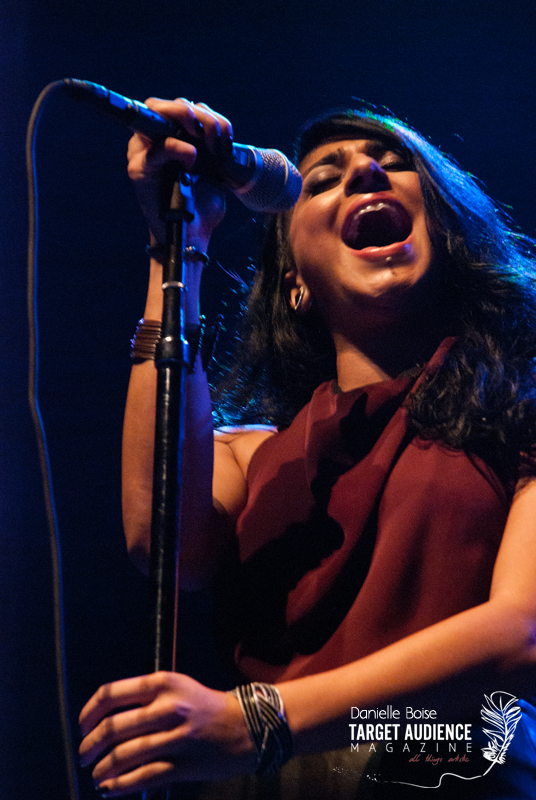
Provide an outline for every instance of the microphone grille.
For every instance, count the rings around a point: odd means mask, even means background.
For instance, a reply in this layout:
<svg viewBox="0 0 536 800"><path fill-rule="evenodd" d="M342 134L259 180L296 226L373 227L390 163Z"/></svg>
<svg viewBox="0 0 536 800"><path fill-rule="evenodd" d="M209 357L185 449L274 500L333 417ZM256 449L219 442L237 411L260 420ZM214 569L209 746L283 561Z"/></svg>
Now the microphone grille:
<svg viewBox="0 0 536 800"><path fill-rule="evenodd" d="M278 150L254 148L257 161L257 169L253 178L246 186L235 191L242 203L253 211L276 212L288 210L295 204L300 194L302 181L301 176L295 166Z"/></svg>

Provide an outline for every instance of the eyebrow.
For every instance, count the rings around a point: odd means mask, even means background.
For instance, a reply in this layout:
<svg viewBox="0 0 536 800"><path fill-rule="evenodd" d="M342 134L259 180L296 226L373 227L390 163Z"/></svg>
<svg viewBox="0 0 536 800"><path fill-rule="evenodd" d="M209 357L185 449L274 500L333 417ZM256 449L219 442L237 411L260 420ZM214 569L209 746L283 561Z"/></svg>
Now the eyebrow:
<svg viewBox="0 0 536 800"><path fill-rule="evenodd" d="M346 158L347 153L345 147L339 147L325 155L316 162L306 169L302 176L303 179L315 168L326 165L342 165ZM364 150L365 154L372 157L383 155L388 152L397 152L396 148L390 146L385 142L375 139L367 140Z"/></svg>

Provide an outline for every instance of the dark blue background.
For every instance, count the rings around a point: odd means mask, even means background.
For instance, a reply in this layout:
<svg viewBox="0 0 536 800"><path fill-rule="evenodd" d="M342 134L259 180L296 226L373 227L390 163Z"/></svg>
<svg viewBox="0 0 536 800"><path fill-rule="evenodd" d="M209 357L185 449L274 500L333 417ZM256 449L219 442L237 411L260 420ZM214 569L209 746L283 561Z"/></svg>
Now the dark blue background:
<svg viewBox="0 0 536 800"><path fill-rule="evenodd" d="M288 150L297 126L306 118L327 108L364 101L387 107L425 133L484 181L493 198L513 206L512 217L528 235L535 235L535 4L488 0L402 0L320 2L316 0L219 0L78 0L39 3L28 0L4 0L0 8L0 232L0 798L60 800L67 797L55 687L50 554L34 436L27 407L27 334L25 296L27 202L24 169L24 133L34 100L47 83L67 76L88 79L135 98L182 95L211 105L233 119L236 141ZM99 683L145 670L146 583L127 560L122 539L119 490L121 420L129 369L128 340L143 308L146 234L124 171L127 131L62 97L53 97L43 113L37 149L41 205L38 302L41 338L41 402L49 440L64 563L67 660L73 717ZM229 217L216 236L213 255L227 268L246 274L256 226L248 212L231 201ZM210 312L234 296L214 266L205 287L205 304ZM202 657L185 653L182 664L204 679L211 679L211 665ZM87 776L82 776L82 797L94 797ZM187 616L201 613L190 600Z"/></svg>

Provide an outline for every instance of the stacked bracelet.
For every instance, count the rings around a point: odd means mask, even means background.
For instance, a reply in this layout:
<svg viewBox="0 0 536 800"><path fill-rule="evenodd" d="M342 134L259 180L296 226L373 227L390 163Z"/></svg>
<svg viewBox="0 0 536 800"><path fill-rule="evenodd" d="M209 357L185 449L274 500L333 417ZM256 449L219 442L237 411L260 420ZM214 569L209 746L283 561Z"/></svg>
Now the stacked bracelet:
<svg viewBox="0 0 536 800"><path fill-rule="evenodd" d="M205 317L200 315L199 324L186 323L185 328L185 337L189 345L189 358L187 368L191 374L194 370L197 353L201 353L202 366L205 372L210 361L217 337L220 322L218 320L215 326L205 336ZM134 336L131 340L131 356L132 362L138 364L148 360L155 360L157 345L161 338L162 328L161 321L141 319L138 323Z"/></svg>
<svg viewBox="0 0 536 800"><path fill-rule="evenodd" d="M261 683L253 683L243 686L237 687L231 692L239 701L249 733L257 751L257 774L269 774L277 772L292 757L294 748L292 736L285 714L282 698L277 688L273 685Z"/></svg>
<svg viewBox="0 0 536 800"><path fill-rule="evenodd" d="M155 360L156 347L161 337L162 326L161 321L141 319L138 323L134 336L131 340L131 358L134 363L140 363L147 360Z"/></svg>

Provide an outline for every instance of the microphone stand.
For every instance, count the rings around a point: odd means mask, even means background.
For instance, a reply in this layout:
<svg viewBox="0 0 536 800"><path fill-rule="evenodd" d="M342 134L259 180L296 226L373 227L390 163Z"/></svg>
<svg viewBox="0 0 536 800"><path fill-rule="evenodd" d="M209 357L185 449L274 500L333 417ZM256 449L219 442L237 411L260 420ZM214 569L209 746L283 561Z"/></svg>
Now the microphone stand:
<svg viewBox="0 0 536 800"><path fill-rule="evenodd" d="M193 219L193 197L190 177L184 173L177 175L175 170L169 207L165 215L168 257L163 266L163 304L162 335L156 351L155 362L157 373L156 417L151 534L151 560L150 577L154 599L154 670L174 671L176 667L176 635L178 604L178 563L180 544L179 516L182 475L182 455L184 435L184 381L189 358L189 346L185 338L185 269L183 261L183 241L186 224ZM169 800L170 793L166 789L143 794L143 800Z"/></svg>

